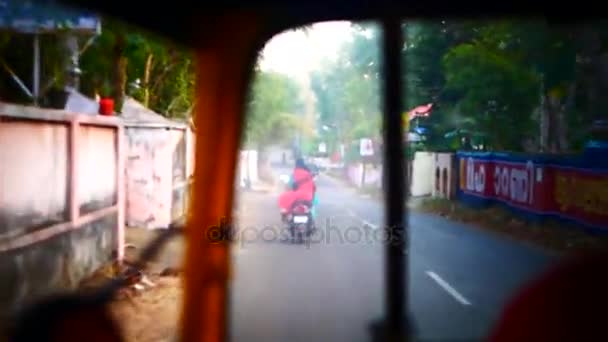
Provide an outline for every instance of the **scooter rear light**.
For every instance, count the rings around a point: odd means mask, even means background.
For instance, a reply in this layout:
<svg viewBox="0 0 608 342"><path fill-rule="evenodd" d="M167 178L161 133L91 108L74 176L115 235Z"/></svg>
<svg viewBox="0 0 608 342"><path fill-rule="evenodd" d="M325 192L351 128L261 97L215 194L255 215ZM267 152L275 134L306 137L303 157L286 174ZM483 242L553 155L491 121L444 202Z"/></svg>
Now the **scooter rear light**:
<svg viewBox="0 0 608 342"><path fill-rule="evenodd" d="M307 214L309 212L309 208L307 206L299 205L301 206L297 206L293 209L293 213L296 214Z"/></svg>

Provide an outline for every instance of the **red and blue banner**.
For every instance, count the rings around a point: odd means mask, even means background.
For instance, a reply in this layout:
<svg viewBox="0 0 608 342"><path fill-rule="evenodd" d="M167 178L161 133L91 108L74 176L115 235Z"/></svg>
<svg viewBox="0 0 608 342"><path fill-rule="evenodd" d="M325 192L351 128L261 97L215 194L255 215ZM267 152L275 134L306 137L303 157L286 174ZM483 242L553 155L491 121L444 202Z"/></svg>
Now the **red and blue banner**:
<svg viewBox="0 0 608 342"><path fill-rule="evenodd" d="M579 158L569 157L556 158L539 155L520 155L503 153L457 152L459 169L458 196L464 203L481 204L503 203L527 216L537 218L549 216L567 220L590 227L608 229L608 169L602 166L594 167L594 161L585 160L584 155Z"/></svg>

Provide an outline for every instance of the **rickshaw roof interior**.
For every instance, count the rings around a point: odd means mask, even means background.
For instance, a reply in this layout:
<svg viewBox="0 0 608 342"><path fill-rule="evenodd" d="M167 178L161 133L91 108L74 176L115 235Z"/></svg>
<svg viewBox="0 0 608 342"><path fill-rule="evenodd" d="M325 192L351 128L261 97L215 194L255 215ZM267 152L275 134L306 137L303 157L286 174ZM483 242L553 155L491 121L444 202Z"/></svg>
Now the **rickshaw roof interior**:
<svg viewBox="0 0 608 342"><path fill-rule="evenodd" d="M204 33L213 34L214 25L228 14L238 13L263 15L266 25L267 38L284 30L316 22L339 20L361 21L374 20L389 16L407 18L445 19L451 17L486 18L512 16L545 17L560 23L583 22L589 18L601 16L602 11L594 11L595 3L589 1L585 7L582 2L577 6L549 7L552 12L548 12L545 2L489 2L436 0L432 5L425 1L365 0L288 0L241 0L199 1L173 0L170 7L162 4L152 6L146 1L133 1L129 3L133 8L145 8L145 11L137 11L125 10L124 1L114 0L60 0L60 2L69 5L97 11L162 35L175 41L195 48L205 41ZM41 2L56 2L53 0L37 0Z"/></svg>

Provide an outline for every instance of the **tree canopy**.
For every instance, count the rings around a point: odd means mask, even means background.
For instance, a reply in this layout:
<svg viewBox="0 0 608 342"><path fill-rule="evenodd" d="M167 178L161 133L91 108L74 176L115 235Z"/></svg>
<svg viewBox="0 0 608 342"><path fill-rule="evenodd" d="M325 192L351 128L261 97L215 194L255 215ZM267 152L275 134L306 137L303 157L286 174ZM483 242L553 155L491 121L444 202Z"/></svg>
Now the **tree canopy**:
<svg viewBox="0 0 608 342"><path fill-rule="evenodd" d="M601 95L608 83L608 62L604 57L608 47L607 27L603 21L570 27L559 27L542 20L501 20L485 21L447 20L409 21L403 23L405 41L402 52L405 110L424 104L434 103L431 117L416 120L429 128L426 145L434 149L449 145L449 141L444 138L448 132L467 132L486 137L485 147L497 150L562 152L579 150L589 137L588 129L593 121L606 116L608 101ZM318 100L318 110L322 124L339 123L345 140L372 134L378 130L379 108L379 37L381 32L372 25L354 25L352 41L345 45L334 63L330 63L313 75L312 86ZM417 125L410 125L412 131Z"/></svg>
<svg viewBox="0 0 608 342"><path fill-rule="evenodd" d="M417 120L409 129L414 130L420 124L427 128L425 144L427 148L440 148L447 143L445 137L449 132L470 132L487 137L484 147L499 150L563 152L580 150L589 137L592 121L607 117L608 99L604 94L608 91L608 26L604 20L562 28L543 20L445 20L403 22L405 42L402 51L405 109L433 102L433 111L430 117ZM186 49L124 24L104 17L102 34L80 55L81 91L92 97L98 94L113 95L119 107L125 94L135 97L153 110L171 118L187 117L193 104L195 64L192 53ZM310 87L316 100L318 138L328 143L329 150L336 150L338 142L347 143L359 138L379 136L381 127L381 81L380 29L375 24L352 24L352 37L340 49L338 55L310 75ZM278 141L286 143L292 138L298 124L309 121L308 101L300 84L284 75L257 69L250 96L246 143L261 146ZM32 46L31 37L5 33L0 36L0 54L3 62L30 85ZM50 84L62 85L65 66L64 36L41 36L42 70L42 91L48 90ZM7 72L0 75L0 96L2 100L23 103L30 101ZM298 29L307 32L313 28L306 26Z"/></svg>
<svg viewBox="0 0 608 342"><path fill-rule="evenodd" d="M287 144L293 136L296 130L301 126L303 118L303 103L300 97L300 88L297 82L286 75L270 71L262 71L257 67L250 91L247 110L245 135L244 140L246 145L250 145L262 149L272 144Z"/></svg>
<svg viewBox="0 0 608 342"><path fill-rule="evenodd" d="M314 72L311 77L311 87L317 99L317 111L319 115L319 127L318 131L325 135L330 144L330 149L335 149L337 140L346 141L367 137L377 137L380 133L380 60L378 40L380 31L376 25L353 25L353 39L342 46L336 59L332 61L328 61L321 70Z"/></svg>
<svg viewBox="0 0 608 342"><path fill-rule="evenodd" d="M192 53L186 48L173 44L156 36L105 17L102 21L102 31L79 57L79 66L82 71L80 79L80 91L93 98L98 95L115 97L119 111L124 95L131 95L156 112L171 118L184 118L192 107L194 84L194 63ZM43 35L41 39L41 78L42 92L54 86L62 87L64 82L66 53L62 35ZM0 42L0 54L7 65L29 85L31 84L33 47L31 36L8 33L3 33ZM5 101L27 103L31 101L22 92L8 74L3 73L0 88L0 94ZM86 38L80 38L81 46L85 46ZM137 82L140 87L129 87Z"/></svg>

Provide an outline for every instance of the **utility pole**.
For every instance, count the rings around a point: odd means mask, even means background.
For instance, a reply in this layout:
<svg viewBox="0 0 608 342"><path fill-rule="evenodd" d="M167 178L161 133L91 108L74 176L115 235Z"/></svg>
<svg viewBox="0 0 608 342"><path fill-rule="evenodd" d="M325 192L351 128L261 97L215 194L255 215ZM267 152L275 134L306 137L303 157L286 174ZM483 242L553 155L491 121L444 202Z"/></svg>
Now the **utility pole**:
<svg viewBox="0 0 608 342"><path fill-rule="evenodd" d="M362 168L361 177L361 188L364 188L365 184L365 179L366 167L365 158L362 158L362 162L361 164Z"/></svg>
<svg viewBox="0 0 608 342"><path fill-rule="evenodd" d="M38 106L40 98L40 56L40 48L39 35L35 33L33 43L34 55L33 66L32 89L33 97L35 106Z"/></svg>

